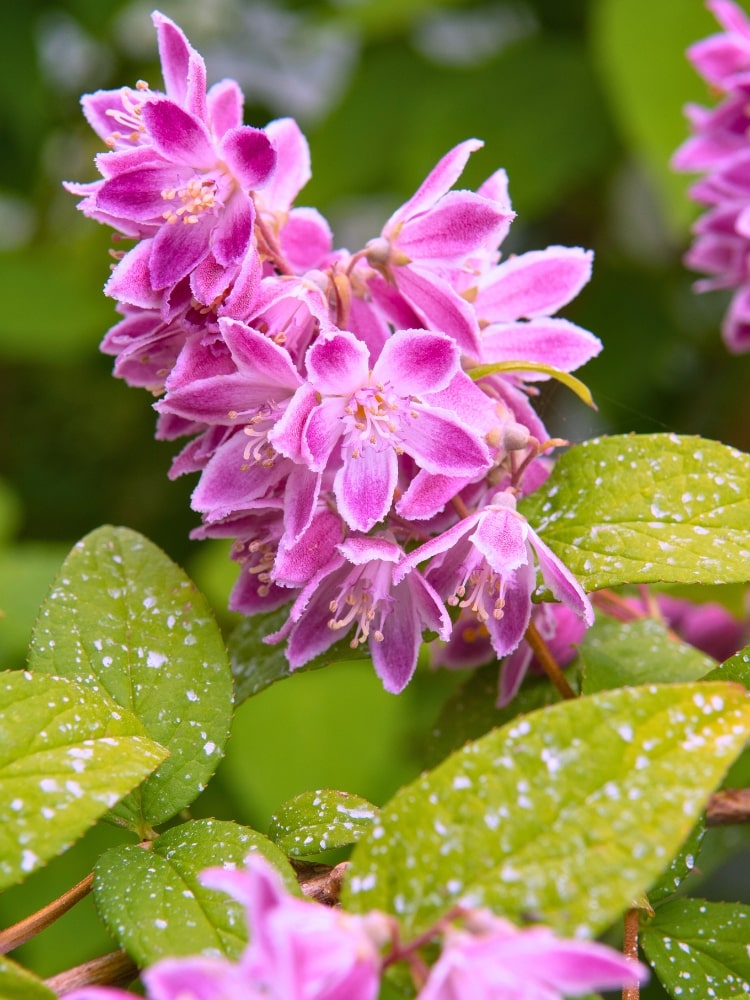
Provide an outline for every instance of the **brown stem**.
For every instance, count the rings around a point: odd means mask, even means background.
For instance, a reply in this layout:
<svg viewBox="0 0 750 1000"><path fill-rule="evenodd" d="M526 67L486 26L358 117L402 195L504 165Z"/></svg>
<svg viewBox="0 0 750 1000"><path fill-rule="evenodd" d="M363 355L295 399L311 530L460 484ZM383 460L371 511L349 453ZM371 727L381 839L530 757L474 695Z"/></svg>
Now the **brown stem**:
<svg viewBox="0 0 750 1000"><path fill-rule="evenodd" d="M628 960L636 962L638 957L638 942L639 908L633 908L626 911L625 918L623 952ZM623 987L622 994L622 1000L639 1000L639 984L636 978L632 984Z"/></svg>
<svg viewBox="0 0 750 1000"><path fill-rule="evenodd" d="M305 896L327 906L334 906L338 905L345 874L350 865L350 862L342 862L333 867L318 863L309 863L292 859L292 866L294 867L300 889Z"/></svg>
<svg viewBox="0 0 750 1000"><path fill-rule="evenodd" d="M548 646L531 620L526 631L525 637L528 642L538 661L553 684L564 699L575 699L576 694L568 683L560 667L550 652Z"/></svg>
<svg viewBox="0 0 750 1000"><path fill-rule="evenodd" d="M740 789L727 789L716 792L710 798L707 809L706 820L706 826L730 825L750 822L750 787Z"/></svg>
<svg viewBox="0 0 750 1000"><path fill-rule="evenodd" d="M94 875L90 874L49 904L3 931L0 931L0 954L5 954L12 951L48 927L91 891Z"/></svg>
<svg viewBox="0 0 750 1000"><path fill-rule="evenodd" d="M89 985L107 985L124 986L130 983L138 975L138 968L126 952L120 950L92 960L58 974L45 980L46 985L59 996Z"/></svg>

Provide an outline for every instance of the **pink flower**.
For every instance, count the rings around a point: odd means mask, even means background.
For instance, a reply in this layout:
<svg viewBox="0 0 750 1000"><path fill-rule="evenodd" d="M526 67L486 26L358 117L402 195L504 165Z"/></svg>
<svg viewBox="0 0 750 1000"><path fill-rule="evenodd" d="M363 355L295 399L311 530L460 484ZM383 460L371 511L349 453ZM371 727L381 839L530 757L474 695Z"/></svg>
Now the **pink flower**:
<svg viewBox="0 0 750 1000"><path fill-rule="evenodd" d="M236 84L224 81L206 93L203 61L174 23L158 13L154 14L167 93L152 92L144 83L134 90L102 91L82 99L89 122L113 150L97 156L97 165L104 179L87 185L67 184L69 191L85 196L79 207L83 213L143 241L123 256L109 284L119 299L138 305L148 304L154 293L171 288L188 275L199 300L206 284L216 285L216 269L228 278L236 275L250 247L255 216L251 192L269 179L277 156L265 132L241 124L242 98Z"/></svg>
<svg viewBox="0 0 750 1000"><path fill-rule="evenodd" d="M291 896L285 889L278 873L259 855L249 855L242 870L210 869L202 874L204 885L227 892L245 906L250 942L237 963L221 957L199 956L161 960L141 974L149 1000L341 1000L375 1000L380 986L381 961L379 949L390 937L389 919L375 911L362 917ZM90 987L70 992L69 1000L132 1000L133 994L116 989Z"/></svg>
<svg viewBox="0 0 750 1000"><path fill-rule="evenodd" d="M593 624L593 608L577 580L533 530L523 516L516 511L514 497L509 493L497 493L491 502L410 553L394 573L397 580L426 559L431 561L425 572L426 579L449 604L471 611L486 628L497 657L502 658L514 651L522 640L530 620L532 594L536 586L535 556L539 564L544 582L556 598L571 608L587 626Z"/></svg>
<svg viewBox="0 0 750 1000"><path fill-rule="evenodd" d="M416 570L395 574L404 557L402 550L391 539L351 537L336 546L336 554L304 587L291 609L288 621L280 632L266 638L271 643L288 636L287 658L293 670L326 650L343 635L355 627L352 648L368 642L375 669L387 692L398 693L405 687L415 671L423 629L433 631L447 639L451 629L450 617L438 595Z"/></svg>
<svg viewBox="0 0 750 1000"><path fill-rule="evenodd" d="M688 54L696 69L710 84L726 93L724 100L713 110L691 105L686 110L694 134L676 152L672 162L676 170L705 171L707 175L690 189L691 198L709 208L694 226L695 242L684 259L688 267L711 275L695 284L696 292L720 288L736 288L735 293L722 326L723 339L729 350L738 353L750 350L750 155L748 139L750 91L750 21L740 8L728 0L715 0L707 4L726 31L693 45Z"/></svg>
<svg viewBox="0 0 750 1000"><path fill-rule="evenodd" d="M412 455L418 466L431 473L472 477L484 473L490 466L489 450L478 434L465 426L459 414L434 402L433 397L457 378L469 383L466 388L482 397L460 370L458 349L446 335L418 330L398 330L386 343L372 370L369 366L369 352L365 344L346 331L319 337L306 354L308 383L297 390L268 439L279 452L321 474L332 463L337 470L333 487L339 513L353 530L368 531L389 513L397 480L399 454ZM340 441L340 455L333 452Z"/></svg>
<svg viewBox="0 0 750 1000"><path fill-rule="evenodd" d="M261 996L279 1000L374 1000L379 990L381 965L379 944L387 939L389 928L386 918L376 913L361 917L291 896L286 891L277 872L262 857L249 855L244 870L210 869L201 876L207 886L225 891L245 906L251 941L240 960L240 971L245 983ZM147 983L150 988L160 975L158 964L149 974ZM241 992L228 995L246 996Z"/></svg>
<svg viewBox="0 0 750 1000"><path fill-rule="evenodd" d="M605 989L613 989L649 978L645 967L598 943L560 939L546 927L518 928L486 911L474 911L467 922L468 929L449 928L445 935L442 953L430 972L427 982L418 995L419 1000L560 1000L564 997L577 996Z"/></svg>

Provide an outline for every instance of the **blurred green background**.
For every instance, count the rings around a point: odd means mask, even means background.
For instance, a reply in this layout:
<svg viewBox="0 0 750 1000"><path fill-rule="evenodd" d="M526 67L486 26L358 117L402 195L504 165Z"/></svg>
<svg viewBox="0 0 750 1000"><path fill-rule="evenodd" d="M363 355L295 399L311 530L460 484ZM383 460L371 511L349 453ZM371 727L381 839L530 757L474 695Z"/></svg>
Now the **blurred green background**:
<svg viewBox="0 0 750 1000"><path fill-rule="evenodd" d="M711 98L683 57L686 45L716 29L701 0L293 0L166 0L160 9L178 21L207 61L210 82L234 75L247 94L246 121L258 125L283 114L297 117L311 143L314 178L299 199L330 217L338 246L362 246L452 144L473 135L486 141L465 174L466 186L475 186L500 165L507 169L517 218L504 250L515 253L561 243L595 249L594 279L564 315L600 335L606 350L582 373L600 406L594 414L558 386L545 393L540 404L551 432L575 442L601 432L698 432L750 451L750 356L733 358L722 347L718 328L727 300L718 294L696 298L681 262L694 212L684 195L688 180L669 171L669 156L686 135L682 104ZM4 667L22 666L34 614L69 545L101 523L122 524L145 533L191 573L212 601L224 626L233 625L224 609L234 573L224 547L189 542L187 533L199 521L188 505L193 482L165 478L175 446L154 441L149 396L110 378L111 360L98 354L97 343L115 319L113 304L100 293L108 272L108 232L78 215L60 180L92 180L98 144L77 107L80 92L145 80L161 86L148 5L135 0L31 0L5 5L0 43L0 139L0 385L0 653ZM420 745L453 678L420 674L401 699L385 695L369 669L360 665L301 675L241 707L226 761L196 811L266 827L275 806L299 791L322 785L340 787L382 801L420 768ZM15 919L89 871L92 854L121 835L104 829L0 903L0 921ZM72 916L26 949L26 959L46 975L57 969L57 946L75 935L82 955L108 948L101 930L81 931Z"/></svg>

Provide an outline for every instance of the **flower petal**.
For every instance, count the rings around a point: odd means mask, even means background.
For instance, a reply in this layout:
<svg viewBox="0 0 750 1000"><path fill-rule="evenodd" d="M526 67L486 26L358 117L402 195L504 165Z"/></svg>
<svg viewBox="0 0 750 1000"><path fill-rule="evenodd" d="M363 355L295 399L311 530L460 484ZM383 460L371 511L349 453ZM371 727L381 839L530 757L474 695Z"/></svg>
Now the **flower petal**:
<svg viewBox="0 0 750 1000"><path fill-rule="evenodd" d="M168 160L193 167L208 169L217 163L218 158L206 126L199 119L188 113L172 101L167 99L160 99L143 104L142 117L155 149Z"/></svg>
<svg viewBox="0 0 750 1000"><path fill-rule="evenodd" d="M373 380L377 383L390 382L401 395L421 395L425 393L438 391L446 387L460 367L460 356L456 343L447 336L429 333L422 330L398 330L387 340L373 370Z"/></svg>
<svg viewBox="0 0 750 1000"><path fill-rule="evenodd" d="M483 142L476 139L469 139L459 144L442 157L413 196L393 214L384 227L383 233L387 236L389 231L400 222L429 209L449 190L460 176L472 152L482 148Z"/></svg>
<svg viewBox="0 0 750 1000"><path fill-rule="evenodd" d="M263 130L246 126L230 130L223 136L220 147L224 159L244 190L248 190L257 187L266 181L276 165L276 154L270 139Z"/></svg>
<svg viewBox="0 0 750 1000"><path fill-rule="evenodd" d="M375 447L364 447L357 458L348 457L337 473L334 482L334 489L338 510L351 529L366 532L385 517L390 508L397 479L397 460L395 452L390 447L378 452Z"/></svg>
<svg viewBox="0 0 750 1000"><path fill-rule="evenodd" d="M349 332L342 331L331 335L326 335L318 338L306 354L306 364L310 381L317 391L324 395L349 396L367 382L369 369L369 353L366 346Z"/></svg>
<svg viewBox="0 0 750 1000"><path fill-rule="evenodd" d="M475 302L475 309L480 319L491 323L510 322L518 319L549 315L557 311L575 297L590 278L593 253L577 248L552 246L542 251L534 251L510 258L493 269L481 283Z"/></svg>

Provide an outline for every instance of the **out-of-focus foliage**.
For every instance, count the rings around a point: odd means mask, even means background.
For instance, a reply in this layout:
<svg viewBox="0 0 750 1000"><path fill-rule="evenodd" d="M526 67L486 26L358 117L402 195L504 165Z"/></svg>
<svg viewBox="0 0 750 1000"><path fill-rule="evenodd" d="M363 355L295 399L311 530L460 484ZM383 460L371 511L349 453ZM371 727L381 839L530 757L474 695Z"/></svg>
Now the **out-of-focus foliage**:
<svg viewBox="0 0 750 1000"><path fill-rule="evenodd" d="M367 0L166 0L162 5L206 56L210 81L235 75L248 96L246 119L255 125L288 113L298 118L311 143L314 177L300 202L317 205L331 220L337 244L356 249L415 188L440 155L458 141L473 135L485 140L485 150L473 157L464 182L474 187L499 166L507 168L517 217L507 244L511 253L556 244L590 246L596 253L593 281L565 315L603 338L605 351L581 373L600 407L594 414L559 385L546 389L539 403L551 432L576 442L600 433L661 432L698 433L750 451L749 357L729 358L719 339L722 296L695 297L679 257L687 242L690 211L681 197L688 180L669 174L668 155L687 133L680 109L685 100L712 101L683 59L685 44L714 30L700 0ZM173 446L153 441L154 416L146 395L114 380L96 345L116 315L100 291L108 273L107 235L80 219L60 180L91 180L98 143L79 114L79 93L142 78L159 85L150 5L136 0L33 0L6 6L0 38L0 293L0 476L0 652L3 666L22 666L35 612L70 543L106 521L141 531L189 569L222 616L235 571L224 546L189 542L191 482L166 479ZM417 729L426 744L441 700L460 676L420 674L399 701L386 694L360 663L306 674L263 693L241 708L219 777L195 812L264 826L284 800L312 787L342 788L381 802L416 774L428 754L404 735ZM64 922L27 950L27 961L49 974L56 941L73 956ZM2 900L1 924L45 902L33 878ZM102 944L100 929L88 935L79 922L74 931L80 956ZM56 861L61 889L75 880L77 852ZM367 704L367 728L346 707Z"/></svg>

